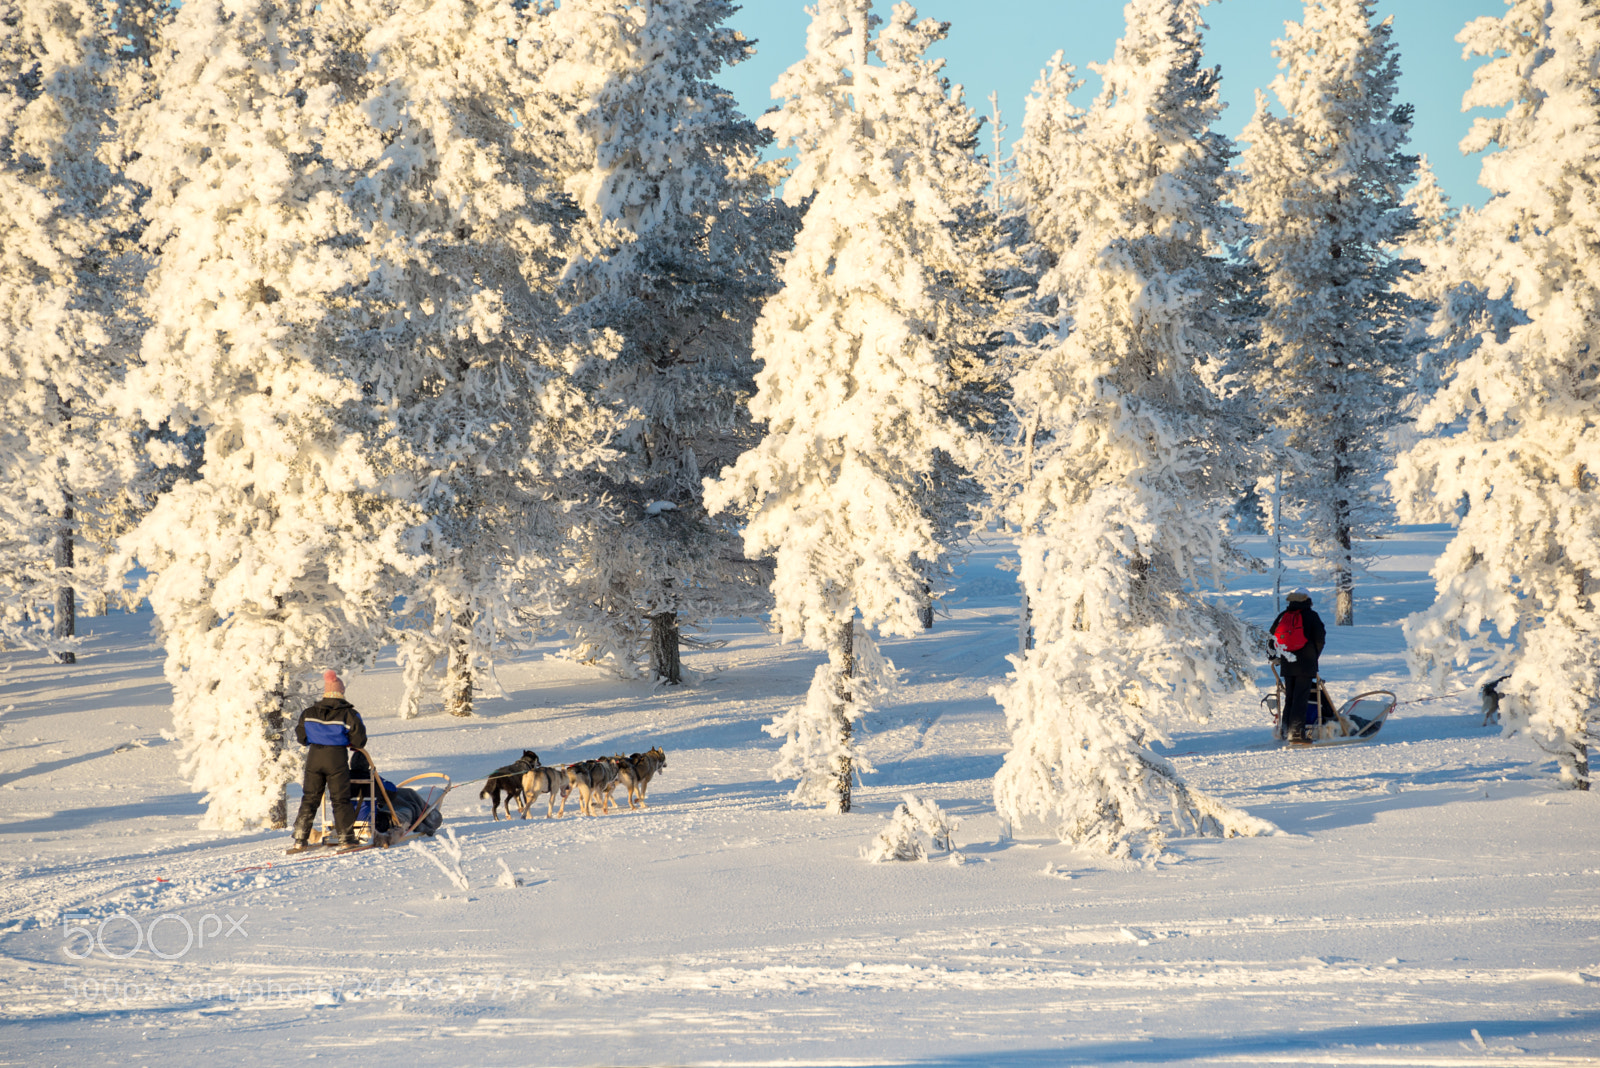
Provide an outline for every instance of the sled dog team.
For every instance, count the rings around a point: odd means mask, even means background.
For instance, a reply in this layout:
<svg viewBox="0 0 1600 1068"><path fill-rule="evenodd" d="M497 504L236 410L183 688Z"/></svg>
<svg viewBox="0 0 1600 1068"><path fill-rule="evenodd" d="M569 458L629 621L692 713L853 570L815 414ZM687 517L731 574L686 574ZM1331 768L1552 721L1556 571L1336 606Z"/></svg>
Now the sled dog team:
<svg viewBox="0 0 1600 1068"><path fill-rule="evenodd" d="M493 818L497 820L503 802L508 820L512 801L517 802L522 818L527 819L533 802L542 794L547 797L547 817L563 817L569 795L576 789L578 796L578 810L585 815L595 815L595 805L599 805L601 815L608 814L614 800L613 793L619 785L626 788L630 810L646 808L645 799L650 781L666 767L666 754L658 745L645 752L624 756L620 754L563 765L542 765L536 753L526 750L515 763L495 770L488 778L479 798L491 798ZM556 810L556 799L559 792L560 808Z"/></svg>

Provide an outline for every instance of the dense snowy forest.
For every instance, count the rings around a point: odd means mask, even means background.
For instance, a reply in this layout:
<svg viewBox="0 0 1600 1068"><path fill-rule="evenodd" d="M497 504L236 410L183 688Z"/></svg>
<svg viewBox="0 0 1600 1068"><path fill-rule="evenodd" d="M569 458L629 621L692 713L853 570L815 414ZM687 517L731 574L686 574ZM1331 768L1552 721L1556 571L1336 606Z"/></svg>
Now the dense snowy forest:
<svg viewBox="0 0 1600 1068"><path fill-rule="evenodd" d="M852 729L897 674L872 639L934 626L953 561L974 529L1015 537L1021 641L1000 701L1013 741L994 788L998 811L1114 857L1160 852L1164 824L1228 836L1269 826L1192 790L1148 746L1246 680L1266 645L1226 598L1230 576L1266 567L1234 544L1242 530L1292 533L1344 626L1359 617L1363 566L1396 521L1456 525L1436 570L1437 602L1405 627L1417 671L1501 684L1505 727L1554 755L1565 783L1588 789L1590 737L1600 716L1600 362L1600 10L1586 0L1516 0L1459 32L1478 65L1467 103L1492 109L1462 146L1485 155L1482 209L1454 209L1408 144L1412 110L1396 94L1401 57L1374 0L1310 0L1276 46L1281 68L1237 147L1217 130L1219 70L1205 65L1203 0L1134 0L1092 105L1074 106L1078 75L1057 56L1040 76L1008 158L984 156L985 125L927 50L961 28L866 0L815 0L805 55L773 88L778 107L752 119L716 79L752 53L726 0L0 0L0 642L73 661L79 612L147 603L154 609L185 767L214 827L279 826L298 757L284 730L320 675L398 656L407 683L402 712L472 716L474 694L496 693L495 662L556 635L575 659L669 686L684 681L677 654L720 617L768 616L775 632L828 654L809 691L771 725L794 802L847 811L860 762Z"/></svg>

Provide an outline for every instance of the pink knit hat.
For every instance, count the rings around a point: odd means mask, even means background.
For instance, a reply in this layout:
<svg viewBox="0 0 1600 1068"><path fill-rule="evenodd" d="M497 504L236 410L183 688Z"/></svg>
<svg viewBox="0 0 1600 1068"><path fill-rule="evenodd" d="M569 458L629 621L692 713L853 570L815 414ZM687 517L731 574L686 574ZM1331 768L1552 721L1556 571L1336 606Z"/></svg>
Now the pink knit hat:
<svg viewBox="0 0 1600 1068"><path fill-rule="evenodd" d="M329 669L324 672L324 696L342 696L345 691L345 685L335 670Z"/></svg>

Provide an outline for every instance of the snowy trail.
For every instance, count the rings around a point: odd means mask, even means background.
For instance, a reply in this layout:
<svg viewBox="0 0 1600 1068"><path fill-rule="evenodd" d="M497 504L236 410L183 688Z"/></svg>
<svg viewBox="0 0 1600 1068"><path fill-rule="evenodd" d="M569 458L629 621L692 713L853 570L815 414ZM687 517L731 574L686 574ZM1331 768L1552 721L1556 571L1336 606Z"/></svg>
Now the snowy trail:
<svg viewBox="0 0 1600 1068"><path fill-rule="evenodd" d="M843 818L791 809L767 773L776 745L759 726L802 693L815 658L743 623L728 626L729 646L691 654L695 685L673 694L610 680L568 662L535 657L505 665L507 694L469 723L389 719L400 686L392 671L375 671L352 683L383 768L400 776L437 768L465 780L531 747L549 762L660 742L670 755L645 812L494 823L470 786L446 804L468 891L409 848L306 860L284 857L282 834L219 835L194 829L198 809L166 740L159 659L136 617L111 617L77 671L8 653L0 694L0 1022L0 1064L160 1061L165 1068L377 1056L419 1065L661 1064L1590 1065L1600 1034L1600 822L1593 797L1555 791L1532 749L1480 727L1472 694L1405 707L1369 745L1305 752L1251 749L1266 733L1255 699L1241 694L1204 725L1176 724L1169 753L1194 784L1273 822L1285 833L1261 840L1174 840L1170 858L1149 871L1085 858L1033 827L1004 842L988 798L1008 737L988 691L1016 643L1014 601L992 545L969 561L962 589L932 634L884 646L908 677L901 695L869 720L865 748L880 768L857 792L861 813ZM956 838L965 863L866 865L857 855L907 789L964 819ZM1327 675L1340 687L1379 677L1410 699L1426 694L1404 674L1393 623L1423 588L1391 582L1371 622L1342 634ZM100 934L85 960L69 953L87 944L73 926ZM422 847L449 866L445 841ZM1395 566L1417 572L1416 545ZM185 924L207 941L185 947ZM523 885L501 886L502 863Z"/></svg>

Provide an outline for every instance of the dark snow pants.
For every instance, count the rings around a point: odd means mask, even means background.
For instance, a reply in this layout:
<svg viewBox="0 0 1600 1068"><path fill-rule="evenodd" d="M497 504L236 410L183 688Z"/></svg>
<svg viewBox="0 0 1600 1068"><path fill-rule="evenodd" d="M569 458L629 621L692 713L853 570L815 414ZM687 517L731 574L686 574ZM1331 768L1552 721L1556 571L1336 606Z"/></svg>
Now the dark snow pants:
<svg viewBox="0 0 1600 1068"><path fill-rule="evenodd" d="M345 747L312 745L308 751L303 779L303 797L295 820L294 839L307 840L325 791L330 795L336 830L340 840L353 834L355 812L351 802L351 782Z"/></svg>
<svg viewBox="0 0 1600 1068"><path fill-rule="evenodd" d="M1314 693L1315 673L1283 673L1285 692L1285 701L1282 711L1283 733L1284 739L1304 737L1306 732L1307 709Z"/></svg>

